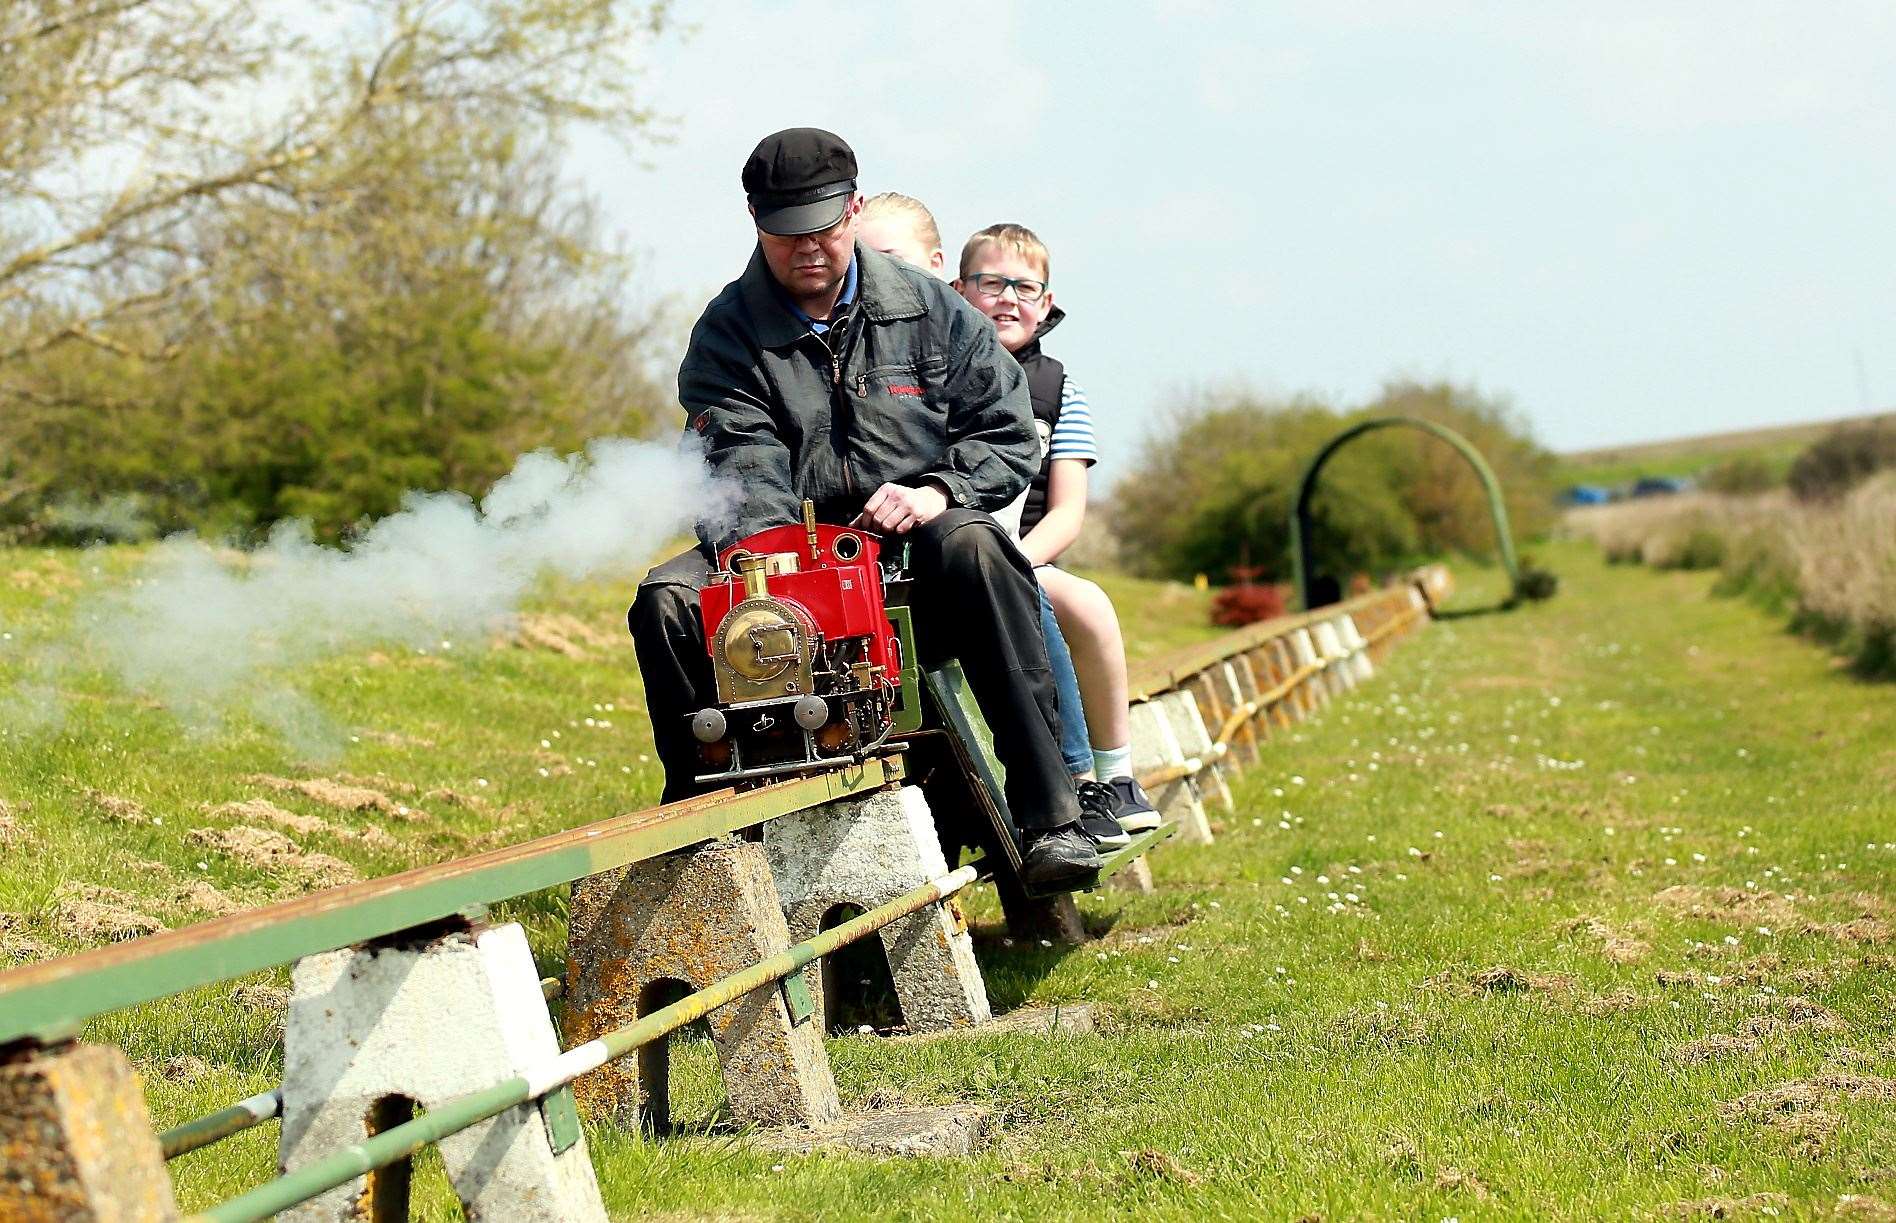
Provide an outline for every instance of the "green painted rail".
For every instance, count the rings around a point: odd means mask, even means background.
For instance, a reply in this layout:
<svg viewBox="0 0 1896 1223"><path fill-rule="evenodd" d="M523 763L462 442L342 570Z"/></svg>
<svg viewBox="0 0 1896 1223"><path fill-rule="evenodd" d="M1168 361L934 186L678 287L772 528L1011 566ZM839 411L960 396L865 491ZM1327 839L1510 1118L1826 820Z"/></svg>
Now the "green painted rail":
<svg viewBox="0 0 1896 1223"><path fill-rule="evenodd" d="M479 855L319 892L293 900L0 973L0 1047L23 1040L46 1043L69 1038L90 1017L331 950L399 933L485 906L681 848L829 801L868 792L901 779L901 760L895 757L739 792L729 790L620 816Z"/></svg>

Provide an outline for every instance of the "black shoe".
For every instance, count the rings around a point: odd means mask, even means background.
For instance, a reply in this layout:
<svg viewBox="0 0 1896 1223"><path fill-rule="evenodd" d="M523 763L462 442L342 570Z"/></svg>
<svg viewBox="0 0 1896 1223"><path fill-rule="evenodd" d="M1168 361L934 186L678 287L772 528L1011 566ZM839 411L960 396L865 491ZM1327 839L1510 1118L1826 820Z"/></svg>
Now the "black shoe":
<svg viewBox="0 0 1896 1223"><path fill-rule="evenodd" d="M1130 833L1149 831L1160 827L1162 819L1136 780L1129 777L1112 778L1106 785L1111 791L1115 800L1114 818L1121 827Z"/></svg>
<svg viewBox="0 0 1896 1223"><path fill-rule="evenodd" d="M1080 809L1080 828L1094 844L1103 848L1117 848L1130 843L1131 835L1113 818L1120 801L1111 787L1094 780L1082 780L1077 786Z"/></svg>
<svg viewBox="0 0 1896 1223"><path fill-rule="evenodd" d="M1081 889L1093 885L1103 864L1092 842L1075 822L1053 829L1028 833L1020 871L1020 882L1029 893L1040 894Z"/></svg>

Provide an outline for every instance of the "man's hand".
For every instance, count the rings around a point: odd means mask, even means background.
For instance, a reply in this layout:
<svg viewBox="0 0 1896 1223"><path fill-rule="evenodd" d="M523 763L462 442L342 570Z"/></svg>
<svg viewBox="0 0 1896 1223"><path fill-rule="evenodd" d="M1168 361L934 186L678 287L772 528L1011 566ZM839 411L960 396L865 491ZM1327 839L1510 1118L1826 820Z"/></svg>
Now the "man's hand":
<svg viewBox="0 0 1896 1223"><path fill-rule="evenodd" d="M949 506L946 492L931 484L916 488L886 482L870 497L863 510L850 525L860 527L871 527L887 534L903 534L934 519Z"/></svg>

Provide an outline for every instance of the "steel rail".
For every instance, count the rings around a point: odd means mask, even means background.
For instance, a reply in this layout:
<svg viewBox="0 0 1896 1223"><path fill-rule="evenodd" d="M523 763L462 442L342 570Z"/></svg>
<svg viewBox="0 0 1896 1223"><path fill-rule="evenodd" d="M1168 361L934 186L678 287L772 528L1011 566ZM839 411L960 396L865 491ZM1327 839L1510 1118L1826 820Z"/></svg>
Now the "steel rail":
<svg viewBox="0 0 1896 1223"><path fill-rule="evenodd" d="M203 1148L276 1118L280 1114L283 1101L280 1085L210 1114L199 1117L162 1132L158 1136L163 1156L167 1161ZM547 1001L559 997L564 991L563 979L551 977L541 980L542 995Z"/></svg>
<svg viewBox="0 0 1896 1223"><path fill-rule="evenodd" d="M93 1015L177 994L191 988L426 925L484 906L673 851L796 811L884 786L901 778L900 758L878 758L854 767L740 791L723 791L616 817L466 858L398 873L0 973L0 1047L24 1039L46 1043L69 1038Z"/></svg>
<svg viewBox="0 0 1896 1223"><path fill-rule="evenodd" d="M1297 668L1289 677L1247 701L1236 709L1223 723L1214 742L1227 745L1242 727L1280 701L1289 697L1305 682L1325 669L1325 664L1307 664Z"/></svg>
<svg viewBox="0 0 1896 1223"><path fill-rule="evenodd" d="M158 1135L163 1157L168 1161L244 1132L279 1116L283 1105L282 1088L278 1086L249 1097L223 1109L181 1124Z"/></svg>
<svg viewBox="0 0 1896 1223"><path fill-rule="evenodd" d="M1184 648L1143 663L1129 671L1129 699L1136 703L1170 691L1207 669L1295 632L1340 615L1352 615L1414 588L1412 582L1379 589L1316 610L1293 613L1245 626L1210 642Z"/></svg>
<svg viewBox="0 0 1896 1223"><path fill-rule="evenodd" d="M1424 614L1420 609L1410 606L1401 611L1388 622L1365 634L1365 646L1375 645L1385 638L1405 627Z"/></svg>
<svg viewBox="0 0 1896 1223"><path fill-rule="evenodd" d="M186 1223L254 1223L371 1172L409 1157L424 1146L553 1092L585 1073L672 1032L758 988L786 978L814 960L862 938L900 918L953 895L983 875L984 863L968 864L696 992L633 1023L560 1054L532 1072L443 1102L419 1117L326 1156L189 1218Z"/></svg>

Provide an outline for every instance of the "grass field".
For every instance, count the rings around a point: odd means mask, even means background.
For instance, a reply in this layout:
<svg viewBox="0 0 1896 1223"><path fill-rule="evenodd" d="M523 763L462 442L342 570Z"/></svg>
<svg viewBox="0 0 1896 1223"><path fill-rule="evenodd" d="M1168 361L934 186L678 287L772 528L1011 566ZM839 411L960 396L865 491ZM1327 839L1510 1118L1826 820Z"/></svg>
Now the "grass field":
<svg viewBox="0 0 1896 1223"><path fill-rule="evenodd" d="M1743 603L1708 597L1709 576L1606 567L1582 544L1543 550L1564 581L1559 598L1511 613L1444 620L1405 644L1374 683L1269 746L1211 847L1168 847L1155 860L1156 896L1095 895L1082 903L1102 937L1078 949L1007 946L984 924L981 954L995 1006L1092 1001L1101 1031L1081 1038L960 1036L917 1045L841 1036L829 1048L846 1101L984 1101L1003 1118L993 1147L967 1162L752 1154L729 1134L706 1047L686 1041L675 1062L675 1109L700 1136L658 1144L599 1128L589 1134L609 1206L625 1218L1211 1217L1456 1219L1744 1214L1886 1218L1896 1211L1896 1028L1890 939L1896 918L1896 707L1890 688L1856 682ZM479 652L460 642L447 653L333 660L308 677L349 739L339 760L300 763L252 727L192 738L94 676L71 684L62 732L0 739L0 793L12 810L0 878L1 938L46 949L71 947L78 901L179 922L203 913L204 882L242 903L305 885L322 863L248 867L192 838L265 818L202 806L266 798L305 823L284 828L297 849L377 872L639 805L651 788L635 680L606 645ZM92 1034L124 1045L146 1073L161 1125L272 1083L281 974L100 1021ZM275 1133L268 1127L179 1163L183 1199L196 1207L268 1175ZM47 577L0 590L10 631L0 679L17 677L32 637L47 634L81 592ZM1203 620L1189 593L1118 586L1137 640L1158 649ZM391 810L341 811L244 776L339 777L386 793ZM542 613L586 614L604 643L624 590L566 591ZM558 959L561 900L550 894L516 906L550 966ZM1490 602L1500 584L1463 570L1466 606ZM453 1218L437 1171L427 1171L429 1217ZM47 567L35 554L11 554L0 570ZM70 891L76 883L120 888L123 898Z"/></svg>

